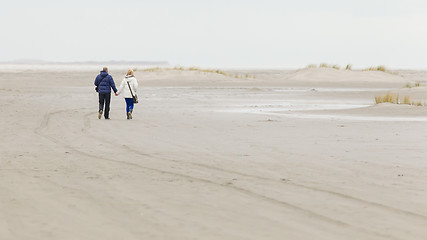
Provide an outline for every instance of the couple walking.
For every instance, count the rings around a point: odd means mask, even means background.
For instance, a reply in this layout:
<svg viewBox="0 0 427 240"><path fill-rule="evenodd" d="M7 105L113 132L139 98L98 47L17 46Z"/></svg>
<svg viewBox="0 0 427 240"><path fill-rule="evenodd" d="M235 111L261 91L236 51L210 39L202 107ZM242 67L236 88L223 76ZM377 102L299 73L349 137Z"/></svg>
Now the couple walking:
<svg viewBox="0 0 427 240"><path fill-rule="evenodd" d="M108 72L108 68L104 67L100 73L95 79L96 90L99 94L99 105L98 118L100 119L104 113L105 119L110 119L109 116L111 96L111 90L112 88L116 96L123 94L126 104L126 111L127 119L132 119L132 115L134 104L138 102L136 94L138 86L138 82L134 76L134 73L132 69L128 70L126 75L117 90L112 76ZM105 103L105 109L103 108Z"/></svg>

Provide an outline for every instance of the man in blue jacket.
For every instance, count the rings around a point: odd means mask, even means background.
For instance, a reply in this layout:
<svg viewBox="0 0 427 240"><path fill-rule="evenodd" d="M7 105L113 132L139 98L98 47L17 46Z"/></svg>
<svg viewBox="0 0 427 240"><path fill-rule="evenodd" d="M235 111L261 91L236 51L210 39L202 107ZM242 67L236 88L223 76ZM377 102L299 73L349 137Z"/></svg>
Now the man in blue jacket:
<svg viewBox="0 0 427 240"><path fill-rule="evenodd" d="M117 90L113 79L111 75L108 74L108 68L104 67L102 71L100 73L95 79L94 85L98 86L99 100L99 107L98 118L100 119L103 113L104 105L104 101L105 103L105 110L104 115L105 119L110 119L109 116L110 107L111 95L111 87L117 97Z"/></svg>

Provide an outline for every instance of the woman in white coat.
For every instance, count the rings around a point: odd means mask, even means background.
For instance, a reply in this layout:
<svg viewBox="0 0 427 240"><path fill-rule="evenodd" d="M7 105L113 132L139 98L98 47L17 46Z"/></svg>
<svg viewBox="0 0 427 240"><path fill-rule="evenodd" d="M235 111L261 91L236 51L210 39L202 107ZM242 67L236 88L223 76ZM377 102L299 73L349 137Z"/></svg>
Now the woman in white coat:
<svg viewBox="0 0 427 240"><path fill-rule="evenodd" d="M126 109L127 119L132 119L132 114L134 106L133 99L132 94L133 94L135 96L137 92L138 84L138 83L135 77L134 78L134 73L132 69L129 69L125 77L122 81L118 89L117 94L118 95L122 94L125 99L126 103ZM132 93L131 95L131 93L130 88L132 91Z"/></svg>

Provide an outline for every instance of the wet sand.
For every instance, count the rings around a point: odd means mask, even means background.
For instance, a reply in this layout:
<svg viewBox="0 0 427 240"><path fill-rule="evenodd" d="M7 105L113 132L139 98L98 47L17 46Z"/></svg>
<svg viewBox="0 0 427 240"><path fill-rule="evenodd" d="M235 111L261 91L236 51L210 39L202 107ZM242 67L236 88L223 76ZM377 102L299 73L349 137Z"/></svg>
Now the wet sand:
<svg viewBox="0 0 427 240"><path fill-rule="evenodd" d="M403 105L374 104L374 97L392 91L412 95L420 100L427 92L423 81L424 71L406 71L400 76L382 73L340 72L333 70L238 70L230 71L256 76L248 79L238 79L210 73L172 71L160 72L135 72L140 84L138 94L141 102L135 106L134 120L126 120L124 99L120 97L112 97L110 120L97 120L97 96L92 82L98 72L59 70L0 70L0 113L2 138L0 161L0 239L263 239L424 239L427 233L427 147L427 108ZM109 67L117 85L126 71ZM409 89L401 88L408 82L421 82L421 87Z"/></svg>

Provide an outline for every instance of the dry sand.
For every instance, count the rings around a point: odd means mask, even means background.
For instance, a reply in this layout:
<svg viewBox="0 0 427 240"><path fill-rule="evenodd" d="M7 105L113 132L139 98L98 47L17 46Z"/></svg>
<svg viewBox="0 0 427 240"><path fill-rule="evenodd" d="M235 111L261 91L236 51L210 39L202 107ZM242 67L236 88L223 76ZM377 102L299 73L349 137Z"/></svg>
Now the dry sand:
<svg viewBox="0 0 427 240"><path fill-rule="evenodd" d="M0 239L71 239L255 239L425 239L427 235L427 108L392 104L374 105L374 96L393 91L415 94L419 99L427 95L427 88L400 89L408 82L424 82L425 71L403 71L403 77L377 72L348 72L329 69L311 69L298 71L272 70L230 71L254 75L252 79L237 79L209 73L171 71L163 72L135 72L140 84L139 93L140 103L136 105L133 120L126 121L124 100L120 97L112 97L111 121L97 120L97 97L92 84L96 71L60 71L5 69L0 72L0 117L1 121L0 176ZM124 70L111 68L116 84L120 83Z"/></svg>

